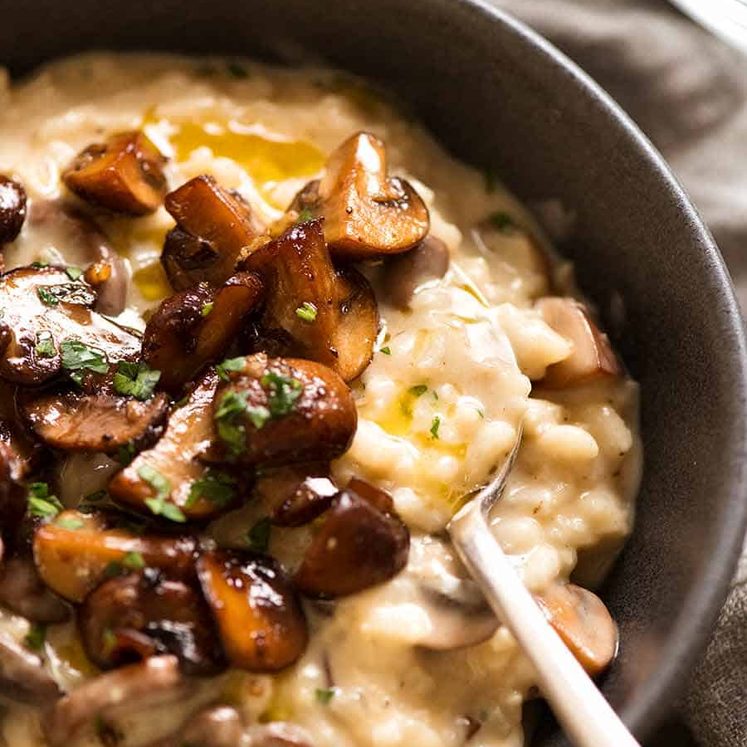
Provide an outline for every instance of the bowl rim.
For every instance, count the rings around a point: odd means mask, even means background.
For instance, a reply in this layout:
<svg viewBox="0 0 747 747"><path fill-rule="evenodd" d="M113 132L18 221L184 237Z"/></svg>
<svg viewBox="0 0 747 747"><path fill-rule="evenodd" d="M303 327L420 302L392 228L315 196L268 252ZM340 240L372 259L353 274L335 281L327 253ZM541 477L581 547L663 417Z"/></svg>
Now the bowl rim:
<svg viewBox="0 0 747 747"><path fill-rule="evenodd" d="M485 0L458 0L459 4L488 23L497 23L508 29L517 42L541 57L546 64L559 69L569 77L586 100L600 110L611 126L615 127L630 140L642 160L646 162L661 184L670 194L694 238L699 241L720 294L719 304L713 306L713 314L720 317L733 336L735 368L739 370L739 401L733 403L741 415L734 430L741 457L733 467L731 499L726 506L719 530L720 534L719 551L705 559L691 591L685 599L673 628L668 635L662 665L648 677L638 692L621 710L622 719L641 738L649 737L657 724L666 716L678 693L684 689L701 653L705 650L729 589L729 585L741 553L747 527L747 348L744 322L728 270L714 239L686 192L661 154L625 111L588 73L539 33L511 14Z"/></svg>

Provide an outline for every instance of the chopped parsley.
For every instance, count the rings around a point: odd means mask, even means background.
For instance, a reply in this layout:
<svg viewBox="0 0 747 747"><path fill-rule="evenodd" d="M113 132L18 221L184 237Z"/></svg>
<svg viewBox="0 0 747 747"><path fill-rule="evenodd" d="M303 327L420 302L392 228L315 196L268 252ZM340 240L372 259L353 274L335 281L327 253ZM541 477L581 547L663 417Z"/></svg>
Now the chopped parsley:
<svg viewBox="0 0 747 747"><path fill-rule="evenodd" d="M65 270L66 273L71 280L76 281L83 275L83 271L81 268L74 266L68 266Z"/></svg>
<svg viewBox="0 0 747 747"><path fill-rule="evenodd" d="M83 373L87 371L95 373L104 374L108 372L109 367L106 355L101 351L88 345L77 339L66 339L60 345L62 367L69 372L72 379L77 383L81 383Z"/></svg>
<svg viewBox="0 0 747 747"><path fill-rule="evenodd" d="M37 287L37 296L46 306L57 306L61 301L63 302L87 306L91 306L96 300L96 296L86 284L76 282L41 286Z"/></svg>
<svg viewBox="0 0 747 747"><path fill-rule="evenodd" d="M72 517L62 517L54 521L56 525L65 529L73 531L83 528L84 522L79 519Z"/></svg>
<svg viewBox="0 0 747 747"><path fill-rule="evenodd" d="M325 705L329 704L330 702L336 694L336 688L331 687L329 688L317 688L315 691L315 695L317 700L320 704Z"/></svg>
<svg viewBox="0 0 747 747"><path fill-rule="evenodd" d="M32 268L39 269L45 268L49 266L49 262L45 261L34 261L31 265Z"/></svg>
<svg viewBox="0 0 747 747"><path fill-rule="evenodd" d="M268 404L270 415L274 418L281 417L291 412L303 391L303 384L295 378L285 376L274 371L270 370L262 376L260 381L262 385L268 392Z"/></svg>
<svg viewBox="0 0 747 747"><path fill-rule="evenodd" d="M59 304L59 299L52 293L48 289L48 287L37 287L37 293L38 297L45 305L50 306L55 306Z"/></svg>
<svg viewBox="0 0 747 747"><path fill-rule="evenodd" d="M307 208L303 208L298 214L296 221L296 225L304 223L309 221L313 219L314 215L312 211Z"/></svg>
<svg viewBox="0 0 747 747"><path fill-rule="evenodd" d="M416 385L409 388L408 392L416 397L419 397L426 393L428 389L427 385L423 384L419 385Z"/></svg>
<svg viewBox="0 0 747 747"><path fill-rule="evenodd" d="M150 368L147 364L141 362L137 363L122 361L118 363L117 370L113 378L113 385L116 392L123 395L135 397L140 400L147 400L152 396L155 388L161 376L161 372Z"/></svg>
<svg viewBox="0 0 747 747"><path fill-rule="evenodd" d="M116 459L122 466L126 466L130 464L136 455L136 448L134 443L131 441L119 446L117 450Z"/></svg>
<svg viewBox="0 0 747 747"><path fill-rule="evenodd" d="M89 503L94 503L99 502L106 498L108 494L106 490L102 489L86 495L83 500Z"/></svg>
<svg viewBox="0 0 747 747"><path fill-rule="evenodd" d="M214 307L214 302L207 302L202 305L200 312L202 317L207 317L212 311Z"/></svg>
<svg viewBox="0 0 747 747"><path fill-rule="evenodd" d="M46 640L47 627L45 624L37 623L33 623L30 627L28 632L24 639L24 643L26 647L32 650L37 651L41 650Z"/></svg>
<svg viewBox="0 0 747 747"><path fill-rule="evenodd" d="M379 349L382 354L390 356L391 354L391 350L389 346L386 346Z"/></svg>
<svg viewBox="0 0 747 747"><path fill-rule="evenodd" d="M36 336L35 353L37 357L44 358L51 358L55 356L57 351L54 343L54 339L50 332L47 331L43 332L38 332Z"/></svg>
<svg viewBox="0 0 747 747"><path fill-rule="evenodd" d="M270 517L264 517L255 523L248 531L246 537L247 544L252 551L263 553L267 551L269 544L272 527Z"/></svg>
<svg viewBox="0 0 747 747"><path fill-rule="evenodd" d="M246 394L233 391L228 391L223 394L214 415L214 419L218 436L233 456L238 456L244 451L246 444L246 429L240 418L244 414L248 414L249 407ZM253 413L254 419L262 424L254 426L260 429L269 418L269 411L262 407L265 411L266 415L262 421L262 414L258 412Z"/></svg>
<svg viewBox="0 0 747 747"><path fill-rule="evenodd" d="M295 311L296 316L308 323L312 323L316 320L317 314L317 308L313 303L305 301Z"/></svg>
<svg viewBox="0 0 747 747"><path fill-rule="evenodd" d="M227 381L230 379L229 373L243 370L246 360L244 357L237 357L233 358L227 359L216 366L216 371L218 375L222 380Z"/></svg>
<svg viewBox="0 0 747 747"><path fill-rule="evenodd" d="M145 568L145 561L141 553L132 551L125 554L121 562L123 567L132 570L139 570Z"/></svg>
<svg viewBox="0 0 747 747"><path fill-rule="evenodd" d="M185 506L189 508L203 498L217 507L225 507L233 501L237 494L237 484L235 479L230 475L219 470L209 469L205 475L192 483Z"/></svg>
<svg viewBox="0 0 747 747"><path fill-rule="evenodd" d="M498 211L491 214L488 218L488 223L503 233L509 233L515 229L516 225L513 219L506 212Z"/></svg>
<svg viewBox="0 0 747 747"><path fill-rule="evenodd" d="M179 507L168 501L172 488L171 482L165 476L148 464L144 464L136 471L139 477L151 486L155 492L154 496L145 500L146 505L154 515L163 517L175 522L182 523L186 521L186 517Z"/></svg>
<svg viewBox="0 0 747 747"><path fill-rule="evenodd" d="M435 415L433 418L430 430L431 437L434 439L439 439L439 430L441 423L441 419L439 415Z"/></svg>
<svg viewBox="0 0 747 747"><path fill-rule="evenodd" d="M64 508L57 497L49 493L49 487L47 483L43 482L35 482L28 485L28 513L32 516L47 519L55 518Z"/></svg>

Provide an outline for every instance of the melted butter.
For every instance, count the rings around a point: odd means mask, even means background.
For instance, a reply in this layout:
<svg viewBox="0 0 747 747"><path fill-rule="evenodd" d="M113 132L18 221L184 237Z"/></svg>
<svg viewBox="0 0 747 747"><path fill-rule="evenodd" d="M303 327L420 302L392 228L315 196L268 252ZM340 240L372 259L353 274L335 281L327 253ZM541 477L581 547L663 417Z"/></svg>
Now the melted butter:
<svg viewBox="0 0 747 747"><path fill-rule="evenodd" d="M147 301L153 301L160 300L172 293L168 279L160 261L157 260L140 268L133 275L133 281L143 298Z"/></svg>

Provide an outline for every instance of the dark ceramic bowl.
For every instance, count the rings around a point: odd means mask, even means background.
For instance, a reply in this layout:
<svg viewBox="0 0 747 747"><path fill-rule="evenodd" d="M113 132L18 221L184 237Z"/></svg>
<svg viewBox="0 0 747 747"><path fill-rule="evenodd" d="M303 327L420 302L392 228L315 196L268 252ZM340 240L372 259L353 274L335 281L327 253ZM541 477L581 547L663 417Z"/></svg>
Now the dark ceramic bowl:
<svg viewBox="0 0 747 747"><path fill-rule="evenodd" d="M559 52L514 20L476 1L462 0L152 0L77 0L0 0L0 60L19 75L51 57L92 48L148 49L256 55L290 62L323 61L367 76L395 91L457 156L499 174L526 201L557 197L576 213L575 234L560 248L576 263L582 285L600 307L630 369L642 386L642 418L646 465L635 531L610 579L605 596L622 629L621 655L604 683L604 691L639 737L645 738L665 712L705 644L725 594L745 526L745 347L741 320L724 265L712 239L661 158L631 122L601 90ZM537 745L558 744L558 733L538 737ZM608 311L624 302L624 322Z"/></svg>

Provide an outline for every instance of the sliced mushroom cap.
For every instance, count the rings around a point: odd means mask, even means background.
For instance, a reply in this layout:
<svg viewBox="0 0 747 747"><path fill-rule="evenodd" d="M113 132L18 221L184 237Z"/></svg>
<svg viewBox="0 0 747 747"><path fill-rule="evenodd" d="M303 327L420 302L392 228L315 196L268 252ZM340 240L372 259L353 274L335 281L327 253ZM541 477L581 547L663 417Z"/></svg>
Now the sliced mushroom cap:
<svg viewBox="0 0 747 747"><path fill-rule="evenodd" d="M301 526L315 519L329 507L338 489L330 477L329 463L325 462L294 464L274 469L263 469L256 483L255 492L270 509L272 523L279 526L294 527Z"/></svg>
<svg viewBox="0 0 747 747"><path fill-rule="evenodd" d="M298 359L269 358L261 353L237 361L226 374L228 381L220 384L216 393L213 412L217 434L216 446L205 457L215 461L249 465L261 464L276 465L307 461L328 460L339 456L347 450L357 427L357 412L350 389L335 372L317 363Z"/></svg>
<svg viewBox="0 0 747 747"><path fill-rule="evenodd" d="M428 232L430 222L428 209L413 187L406 180L388 176L385 144L371 133L361 132L349 138L332 153L327 162L325 175L318 184L307 185L291 207L324 216L324 234L331 251L337 257L348 259L364 259L406 251L424 239Z"/></svg>
<svg viewBox="0 0 747 747"><path fill-rule="evenodd" d="M559 334L567 338L573 345L573 349L568 358L549 366L541 383L545 386L553 388L562 388L582 384L599 378L620 376L622 372L621 366L606 335L596 326L584 305L572 298L547 297L539 300L535 307L549 326Z"/></svg>
<svg viewBox="0 0 747 747"><path fill-rule="evenodd" d="M224 285L217 289L204 282L164 300L148 321L143 338L143 359L153 368L161 371L160 385L168 391L177 392L206 365L225 357L228 350L237 337L246 317L259 303L262 291L262 283L258 276L244 272L232 276Z"/></svg>
<svg viewBox="0 0 747 747"><path fill-rule="evenodd" d="M45 670L42 660L36 655L25 649L6 633L0 631L0 695L12 700L37 706L47 706L60 696L59 688L49 673Z"/></svg>
<svg viewBox="0 0 747 747"><path fill-rule="evenodd" d="M391 257L384 263L380 286L386 300L397 308L404 310L408 309L417 289L427 282L442 278L449 268L449 250L444 242L429 234L424 240L407 252Z"/></svg>
<svg viewBox="0 0 747 747"><path fill-rule="evenodd" d="M26 217L27 196L23 187L19 182L0 174L0 246L14 240L20 232Z"/></svg>
<svg viewBox="0 0 747 747"><path fill-rule="evenodd" d="M294 342L285 353L296 354L322 363L336 370L344 380L350 381L360 375L371 360L379 323L378 310L374 294L365 278L351 268L337 270L333 267L325 242L320 221L311 221L293 227L276 239L255 250L242 263L243 268L262 275L267 287L265 311L261 322L266 331L279 330Z"/></svg>
<svg viewBox="0 0 747 747"><path fill-rule="evenodd" d="M355 481L335 498L330 509L319 519L320 523L293 578L294 585L306 595L327 598L345 596L386 581L398 573L406 565L409 549L409 530L394 511L392 500L386 493L361 481Z"/></svg>
<svg viewBox="0 0 747 747"><path fill-rule="evenodd" d="M114 454L122 447L131 444L139 448L155 441L161 431L168 412L169 400L165 394L158 394L146 401L106 394L94 395L68 392L43 396L23 405L23 414L29 426L41 441L52 447L68 451L93 451Z"/></svg>
<svg viewBox="0 0 747 747"><path fill-rule="evenodd" d="M109 363L123 360L133 360L139 356L140 340L133 334L90 309L96 297L88 284L79 280L73 282L63 269L52 267L26 267L14 270L0 277L0 307L5 311L0 321L0 376L10 381L26 385L40 384L59 374L63 368L80 373L95 371L106 373Z"/></svg>
<svg viewBox="0 0 747 747"><path fill-rule="evenodd" d="M165 432L152 448L139 453L129 465L113 477L109 485L109 492L114 499L147 514L159 513L176 521L188 519L199 520L211 518L227 510L250 488L249 481L244 475L240 481L227 472L209 467L199 459L216 438L212 418L213 404L218 378L213 371L203 377L183 405L174 410L170 417Z"/></svg>
<svg viewBox="0 0 747 747"><path fill-rule="evenodd" d="M166 160L155 146L139 130L112 135L104 143L90 145L80 153L62 175L63 181L70 190L86 201L113 211L134 215L142 215L153 212L159 207L167 189L167 185L163 170Z"/></svg>
<svg viewBox="0 0 747 747"><path fill-rule="evenodd" d="M175 578L188 579L193 575L196 540L187 536L173 536L139 535L122 528L109 528L101 514L87 514L69 510L61 513L52 521L37 527L33 541L34 559L41 578L49 588L67 600L79 602L108 575L126 569L132 558L141 558L146 566L160 569Z"/></svg>
<svg viewBox="0 0 747 747"><path fill-rule="evenodd" d="M182 581L168 578L155 569L147 568L137 572L108 579L88 594L78 612L78 624L84 648L90 659L103 670L158 654L170 653L177 656L184 672L193 675L212 675L223 669L223 659L209 611L201 595L193 588Z"/></svg>
<svg viewBox="0 0 747 747"><path fill-rule="evenodd" d="M176 290L184 290L201 281L206 281L216 285L224 283L235 271L236 265L243 249L252 243L263 228L254 218L248 204L239 196L220 187L211 176L202 175L192 179L165 197L165 206L178 225L167 235L161 259L162 263L172 285Z"/></svg>
<svg viewBox="0 0 747 747"><path fill-rule="evenodd" d="M42 581L31 558L25 557L15 557L4 561L0 569L0 604L26 619L39 623L61 623L70 617L70 608L60 599L52 593Z"/></svg>
<svg viewBox="0 0 747 747"><path fill-rule="evenodd" d="M237 710L230 706L221 705L208 708L193 716L182 729L179 735L178 744L193 747L243 747L242 739L244 734L244 730L241 718Z"/></svg>
<svg viewBox="0 0 747 747"><path fill-rule="evenodd" d="M590 676L596 676L606 669L615 657L618 649L618 631L617 626L605 605L594 593L574 584L558 585L553 586L542 595L535 598L537 602L552 626Z"/></svg>
<svg viewBox="0 0 747 747"><path fill-rule="evenodd" d="M217 550L202 553L197 562L198 576L205 596L216 620L225 653L233 666L253 672L272 672L281 670L296 661L306 648L308 636L304 614L294 591L278 564L269 557L250 554Z"/></svg>
<svg viewBox="0 0 747 747"><path fill-rule="evenodd" d="M100 675L85 682L60 699L46 715L43 721L44 734L50 747L68 747L84 737L96 738L96 732L104 729L106 725L124 713L137 713L149 709L183 701L190 695L193 685L181 675L177 658L169 655L155 657Z"/></svg>
<svg viewBox="0 0 747 747"><path fill-rule="evenodd" d="M29 209L29 226L33 233L33 240L41 244L50 244L56 247L69 264L77 268L88 268L83 278L95 289L97 298L93 308L100 313L115 316L125 309L130 278L128 263L118 254L100 228L92 219L61 200L34 200ZM97 271L90 270L98 267Z"/></svg>

